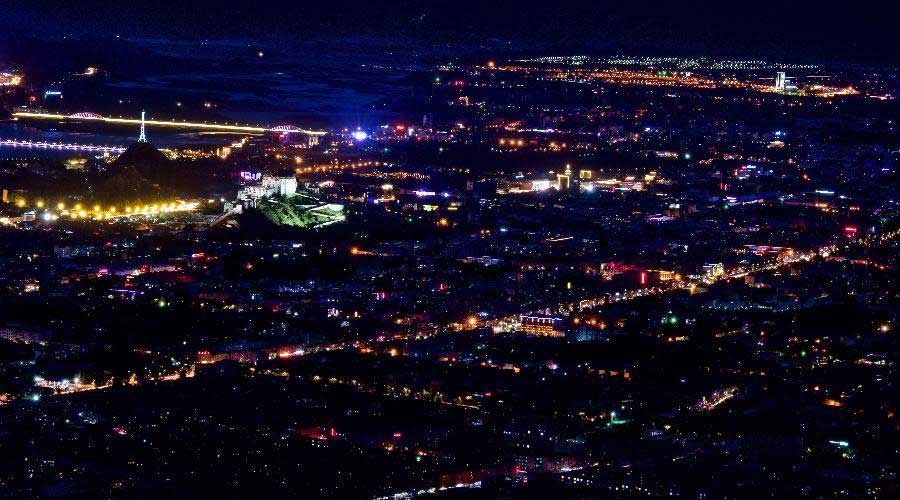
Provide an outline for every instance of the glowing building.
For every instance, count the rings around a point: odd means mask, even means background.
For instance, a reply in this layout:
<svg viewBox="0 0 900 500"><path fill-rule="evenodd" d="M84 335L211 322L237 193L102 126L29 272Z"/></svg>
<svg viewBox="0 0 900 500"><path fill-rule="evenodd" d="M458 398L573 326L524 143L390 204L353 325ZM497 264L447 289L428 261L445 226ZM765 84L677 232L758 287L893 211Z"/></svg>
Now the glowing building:
<svg viewBox="0 0 900 500"><path fill-rule="evenodd" d="M557 317L534 315L521 315L521 328L523 332L529 335L552 337L560 337L564 336L563 325L563 320Z"/></svg>
<svg viewBox="0 0 900 500"><path fill-rule="evenodd" d="M562 191L566 191L571 189L572 181L572 175L571 166L567 164L566 169L563 174L558 174L558 189Z"/></svg>

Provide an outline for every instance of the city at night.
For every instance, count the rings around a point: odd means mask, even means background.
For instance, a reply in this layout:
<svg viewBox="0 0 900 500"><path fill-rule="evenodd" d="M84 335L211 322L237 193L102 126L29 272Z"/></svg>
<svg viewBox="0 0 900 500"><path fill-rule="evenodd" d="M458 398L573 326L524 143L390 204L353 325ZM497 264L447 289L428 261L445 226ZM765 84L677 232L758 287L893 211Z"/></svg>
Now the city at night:
<svg viewBox="0 0 900 500"><path fill-rule="evenodd" d="M897 498L900 443L898 364L900 357L900 57L891 2L562 1L391 0L259 3L227 1L0 0L0 499L590 499Z"/></svg>

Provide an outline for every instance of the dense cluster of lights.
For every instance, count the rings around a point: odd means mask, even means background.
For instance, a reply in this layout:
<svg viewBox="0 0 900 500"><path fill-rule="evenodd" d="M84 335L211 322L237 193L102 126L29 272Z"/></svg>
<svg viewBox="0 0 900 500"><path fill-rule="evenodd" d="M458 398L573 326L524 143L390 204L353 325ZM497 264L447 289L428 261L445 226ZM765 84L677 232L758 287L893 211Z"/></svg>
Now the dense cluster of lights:
<svg viewBox="0 0 900 500"><path fill-rule="evenodd" d="M721 60L702 57L698 58L670 57L630 56L620 55L604 58L593 58L582 55L560 56L544 57L515 61L521 63L579 66L591 65L598 66L633 66L673 68L682 69L742 70L808 69L815 69L819 66L808 64L799 64L781 63L758 60Z"/></svg>
<svg viewBox="0 0 900 500"><path fill-rule="evenodd" d="M2 72L0 75L0 87L11 87L20 85L22 81L22 76L15 73L7 72Z"/></svg>
<svg viewBox="0 0 900 500"><path fill-rule="evenodd" d="M170 202L118 207L112 205L104 207L98 204L88 208L77 203L70 207L61 202L56 205L56 210L46 210L40 216L43 221L47 222L57 220L61 217L73 219L96 220L110 220L137 216L156 215L180 212L186 212L196 210L198 202L174 201ZM44 202L39 200L34 204L37 209L45 208ZM16 204L21 208L25 206L25 200L19 199Z"/></svg>
<svg viewBox="0 0 900 500"><path fill-rule="evenodd" d="M738 87L761 91L769 91L771 86L750 82L741 82L733 78L717 79L698 75L688 71L676 71L620 70L616 69L586 70L580 69L576 70L561 70L548 75L547 78L582 83L587 83L597 81L610 84L670 87L685 87L711 89L725 87Z"/></svg>
<svg viewBox="0 0 900 500"><path fill-rule="evenodd" d="M340 172L346 170L351 170L375 166L378 167L384 166L389 167L395 165L387 162L373 161L364 161L360 160L353 162L340 163L337 159L334 163L326 164L313 165L302 167L297 167L293 170L298 174L322 172ZM295 157L295 163L299 165L302 164L302 159Z"/></svg>
<svg viewBox="0 0 900 500"><path fill-rule="evenodd" d="M386 171L376 170L374 171L362 172L355 174L361 177L370 177L390 179L409 179L426 181L430 180L431 176L427 174L423 174L418 172L392 171Z"/></svg>

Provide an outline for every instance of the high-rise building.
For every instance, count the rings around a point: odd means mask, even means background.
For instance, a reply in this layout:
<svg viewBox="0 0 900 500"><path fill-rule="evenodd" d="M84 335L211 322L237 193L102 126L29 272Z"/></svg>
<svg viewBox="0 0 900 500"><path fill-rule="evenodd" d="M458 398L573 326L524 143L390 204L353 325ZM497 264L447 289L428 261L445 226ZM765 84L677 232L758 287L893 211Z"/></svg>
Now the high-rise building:
<svg viewBox="0 0 900 500"><path fill-rule="evenodd" d="M786 76L785 72L777 72L775 79L775 91L784 91L786 83Z"/></svg>
<svg viewBox="0 0 900 500"><path fill-rule="evenodd" d="M567 164L565 172L562 174L558 174L558 189L566 191L571 189L572 179L572 175L571 166Z"/></svg>

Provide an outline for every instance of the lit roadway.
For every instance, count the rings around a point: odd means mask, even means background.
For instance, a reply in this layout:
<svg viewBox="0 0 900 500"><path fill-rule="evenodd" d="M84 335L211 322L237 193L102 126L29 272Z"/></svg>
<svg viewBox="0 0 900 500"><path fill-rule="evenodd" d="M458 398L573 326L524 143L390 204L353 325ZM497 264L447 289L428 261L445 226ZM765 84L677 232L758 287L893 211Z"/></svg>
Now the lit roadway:
<svg viewBox="0 0 900 500"><path fill-rule="evenodd" d="M599 297L584 299L577 302L562 303L546 308L530 311L525 314L543 314L547 312L569 314L573 311L598 307L607 304L622 301L627 301L650 295L663 294L685 289L689 289L698 285L709 285L717 281L733 279L764 272L771 271L802 261L809 261L816 257L823 257L837 252L841 249L837 245L833 244L824 247L796 254L787 258L781 259L747 268L740 267L730 271L719 277L710 277L700 281L673 282L665 286L638 289L615 293L609 292ZM519 320L519 314L494 320L493 324L517 324ZM868 246L872 237L867 238L844 244L844 250L853 245L861 245ZM883 234L877 242L884 242L900 235L900 230Z"/></svg>
<svg viewBox="0 0 900 500"><path fill-rule="evenodd" d="M7 146L35 148L69 150L92 151L111 153L122 153L126 148L119 146L102 146L83 144L79 144L37 141L33 141L10 139L0 139L0 145Z"/></svg>
<svg viewBox="0 0 900 500"><path fill-rule="evenodd" d="M152 126L172 127L235 132L256 133L274 132L279 133L300 133L312 136L322 136L327 132L299 128L291 125L282 125L274 127L204 123L181 121L155 120L147 120L142 123ZM12 113L14 117L21 119L38 119L61 120L92 121L119 124L127 124L140 125L142 120L135 118L121 118L105 117L95 113L84 112L67 115L63 114L44 113L25 111Z"/></svg>

